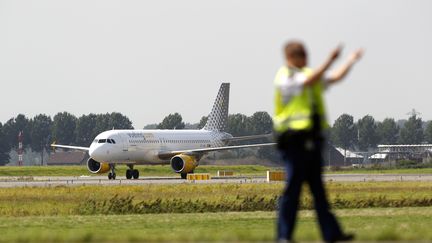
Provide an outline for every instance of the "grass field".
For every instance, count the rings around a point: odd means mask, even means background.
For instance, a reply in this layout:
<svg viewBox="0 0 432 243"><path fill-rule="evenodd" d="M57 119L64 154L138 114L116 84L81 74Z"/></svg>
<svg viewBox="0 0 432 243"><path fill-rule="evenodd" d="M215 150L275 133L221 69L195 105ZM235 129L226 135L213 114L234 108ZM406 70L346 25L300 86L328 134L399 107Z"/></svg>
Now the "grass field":
<svg viewBox="0 0 432 243"><path fill-rule="evenodd" d="M21 167L13 166L0 166L0 176L70 176L93 175L88 171L86 166L82 165L83 166L25 166ZM194 171L197 173L211 173L212 175L216 175L218 170L225 170L234 171L238 175L265 175L267 170L276 170L278 168L253 165L223 166L201 165ZM170 165L141 165L136 167L140 172L140 176L177 176L177 174L173 172ZM116 167L118 175L124 175L127 168L125 165L120 165Z"/></svg>
<svg viewBox="0 0 432 243"><path fill-rule="evenodd" d="M186 183L175 185L112 186L47 187L43 188L0 188L0 216L38 216L90 214L115 214L165 212L206 212L275 210L277 198L283 189L283 183L257 184L194 184ZM400 207L418 206L432 206L432 182L373 182L351 183L333 183L327 183L330 198L334 208ZM302 197L301 206L306 209L312 207L312 200L307 190Z"/></svg>
<svg viewBox="0 0 432 243"><path fill-rule="evenodd" d="M0 188L0 242L91 242L206 241L273 241L274 235L277 199L283 189L284 183L240 184L201 184L185 183L173 185L150 184L142 185L51 187ZM332 206L339 216L345 229L358 235L358 240L417 240L428 241L432 240L432 182L399 182L330 182L326 184ZM58 175L62 171L63 175L78 175L87 173L85 167L0 167L0 175L32 176L37 175ZM302 210L296 236L297 240L316 240L320 239L313 211ZM267 168L254 166L202 166L200 171L215 174L218 169L232 170L247 175L263 175ZM140 171L145 175L173 175L168 166L143 166ZM312 201L306 186L301 201L301 208L306 209L312 208ZM403 173L418 173L419 169L397 171Z"/></svg>
<svg viewBox="0 0 432 243"><path fill-rule="evenodd" d="M274 240L275 218L275 212L232 212L228 213L207 213L173 214L123 215L73 216L40 216L18 217L0 217L0 242L134 242L163 241L167 242L180 241L209 241L230 242L245 241L270 242ZM358 240L420 240L425 241L432 240L432 233L430 229L432 217L432 207L424 208L353 209L336 211L345 230L356 233ZM300 240L316 240L320 239L313 211L306 210L300 212L300 220L296 230L295 239Z"/></svg>
<svg viewBox="0 0 432 243"><path fill-rule="evenodd" d="M26 166L22 167L12 166L0 166L0 176L71 176L92 175L83 164L82 166ZM232 171L237 175L242 175L251 176L255 175L264 176L267 170L279 170L283 168L279 167L269 167L258 165L225 165L227 166L199 165L195 171L197 173L210 173L215 176L218 170L223 170ZM325 170L325 173L343 173L388 174L432 174L432 168L410 169L374 169L376 170L359 168L346 168L342 170L333 171ZM142 165L136 167L140 172L140 176L176 176L169 165ZM124 175L127 168L125 165L116 166L118 175Z"/></svg>
<svg viewBox="0 0 432 243"><path fill-rule="evenodd" d="M390 169L392 168L387 169L383 168L377 169L351 168L353 169L346 169L334 171L335 170L325 171L325 173L338 174L432 174L432 168L422 168L402 169Z"/></svg>

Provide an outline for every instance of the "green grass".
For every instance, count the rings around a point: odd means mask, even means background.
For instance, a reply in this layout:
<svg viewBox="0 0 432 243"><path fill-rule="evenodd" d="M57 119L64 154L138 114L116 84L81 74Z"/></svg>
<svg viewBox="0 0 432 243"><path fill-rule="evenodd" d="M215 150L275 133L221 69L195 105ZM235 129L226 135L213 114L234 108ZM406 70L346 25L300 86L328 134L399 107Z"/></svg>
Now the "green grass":
<svg viewBox="0 0 432 243"><path fill-rule="evenodd" d="M275 201L270 201L280 194L283 189L284 183L242 184L203 184L186 183L173 185L150 184L146 185L51 187L0 188L0 242L87 242L210 241L273 241L275 229L275 213L274 208L259 209L264 205L276 205ZM345 229L358 235L358 240L432 240L432 182L331 182L326 184L333 208L343 208L336 211ZM300 214L300 219L296 233L296 239L303 241L320 239L314 212L309 210L303 210ZM162 200L156 211L134 211L133 206L143 202L149 203ZM87 211L89 202L93 200L103 210ZM312 201L306 189L302 201L303 207ZM245 208L232 207L226 212L220 209L228 205L249 205ZM223 205L212 212L214 205ZM254 200L245 202L246 198L255 198ZM118 200L111 203L115 194ZM165 212L183 212L181 213L163 213ZM406 207L415 205L423 207ZM126 203L129 197L131 204ZM387 208L380 208L383 204Z"/></svg>
<svg viewBox="0 0 432 243"><path fill-rule="evenodd" d="M284 183L240 184L201 184L186 183L173 185L148 184L144 185L100 186L86 186L68 187L64 186L36 188L27 187L19 188L0 188L0 216L40 216L108 213L113 214L124 213L181 212L231 211L272 210L275 205L274 199L278 197L283 189ZM382 182L340 183L332 182L326 184L332 204L334 208L398 207L419 206L432 206L432 182ZM312 200L306 189L301 202L302 208L311 208ZM154 205L153 210L129 209L124 208L134 207L141 203ZM120 201L132 197L131 203L119 201L110 202L115 194ZM96 210L92 210L92 203L99 205ZM116 206L110 209L110 205ZM158 200L162 201L155 205Z"/></svg>
<svg viewBox="0 0 432 243"><path fill-rule="evenodd" d="M70 176L93 175L87 169L85 165L79 166L25 166L21 167L13 166L0 166L0 176L20 176L24 177L39 176ZM227 165L223 166L203 165L199 165L194 172L198 173L209 173L215 176L218 170L234 171L235 175L254 176L265 176L266 170L281 170L281 167L270 167L258 165ZM358 174L432 174L432 168L402 169L375 169L353 168L345 168L341 170L331 171L326 169L324 173L337 174L347 174L351 173ZM172 170L169 165L140 165L135 167L140 170L140 176L177 176ZM117 174L124 175L127 167L123 165L120 165L116 167L117 169Z"/></svg>
<svg viewBox="0 0 432 243"><path fill-rule="evenodd" d="M93 175L88 171L86 166L82 165L83 166L25 166L21 167L13 166L0 166L0 176L70 176ZM255 165L235 165L223 166L201 165L194 171L197 173L211 173L212 175L216 175L218 170L222 170L233 171L237 175L260 175L264 176L267 170L274 170L278 168ZM135 167L140 170L140 176L177 176L177 174L173 172L170 165L140 165ZM116 167L118 175L124 175L127 168L125 165L120 165Z"/></svg>
<svg viewBox="0 0 432 243"><path fill-rule="evenodd" d="M140 215L107 215L85 216L60 216L0 217L0 242L138 242L161 241L169 242L178 241L210 241L227 242L250 241L260 242L265 241L272 242L275 237L275 212L231 212L227 213L156 214ZM401 240L420 240L425 241L432 240L432 232L430 228L432 224L432 207L426 208L372 209L336 210L345 231L356 233L358 241L373 240L384 240L388 241ZM320 236L315 217L313 211L301 211L295 235L296 240L304 241L319 240Z"/></svg>
<svg viewBox="0 0 432 243"><path fill-rule="evenodd" d="M334 170L326 170L325 173L332 174L432 174L432 168L420 168L400 169L388 169L384 168L376 169L353 168L348 168L350 169Z"/></svg>
<svg viewBox="0 0 432 243"><path fill-rule="evenodd" d="M144 201L149 202L161 199L201 200L210 203L224 201L228 203L238 201L237 196L248 197L252 197L258 193L264 195L269 198L279 194L283 187L282 183L272 184L191 184L184 184L172 185L148 184L140 186L87 186L67 187L63 186L57 187L33 188L29 187L19 188L0 188L0 215L20 216L35 215L67 215L76 214L76 210L80 205L88 200L95 200L100 203L105 200L109 200L115 195L121 198L134 197L134 202Z"/></svg>

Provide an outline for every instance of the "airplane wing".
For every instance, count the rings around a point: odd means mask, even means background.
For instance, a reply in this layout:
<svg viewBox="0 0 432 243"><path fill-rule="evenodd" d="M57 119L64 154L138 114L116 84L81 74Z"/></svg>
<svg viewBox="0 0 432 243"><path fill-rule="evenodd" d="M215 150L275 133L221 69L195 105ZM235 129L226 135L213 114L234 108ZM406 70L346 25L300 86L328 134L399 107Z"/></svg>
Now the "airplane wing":
<svg viewBox="0 0 432 243"><path fill-rule="evenodd" d="M234 137L226 139L226 141L233 142L239 141L250 140L262 138L267 138L265 139L273 140L273 134L270 133L270 134L251 135L248 136Z"/></svg>
<svg viewBox="0 0 432 243"><path fill-rule="evenodd" d="M88 147L72 146L67 145L63 145L51 144L51 147L56 148L60 148L71 149L75 150L88 151L89 149Z"/></svg>
<svg viewBox="0 0 432 243"><path fill-rule="evenodd" d="M276 143L264 143L262 144L243 145L233 146L217 147L203 148L197 149L183 150L171 151L161 152L157 155L161 158L165 158L166 159L174 156L180 154L184 154L203 153L219 151L236 149L247 148L259 147L272 146L276 145Z"/></svg>

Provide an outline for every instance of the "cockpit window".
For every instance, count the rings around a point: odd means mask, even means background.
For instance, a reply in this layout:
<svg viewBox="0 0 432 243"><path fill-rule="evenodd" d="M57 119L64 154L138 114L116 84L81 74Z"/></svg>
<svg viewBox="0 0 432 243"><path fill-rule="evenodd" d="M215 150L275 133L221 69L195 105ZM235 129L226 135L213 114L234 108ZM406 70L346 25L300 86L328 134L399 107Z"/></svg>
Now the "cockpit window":
<svg viewBox="0 0 432 243"><path fill-rule="evenodd" d="M115 140L111 139L96 139L95 138L94 143L109 143L114 144L116 143Z"/></svg>

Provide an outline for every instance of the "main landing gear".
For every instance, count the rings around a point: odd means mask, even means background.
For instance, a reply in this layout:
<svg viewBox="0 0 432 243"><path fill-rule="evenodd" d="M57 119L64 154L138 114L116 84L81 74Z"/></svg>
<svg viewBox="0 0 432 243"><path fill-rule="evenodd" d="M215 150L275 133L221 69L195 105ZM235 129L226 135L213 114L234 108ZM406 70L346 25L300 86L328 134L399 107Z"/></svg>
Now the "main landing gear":
<svg viewBox="0 0 432 243"><path fill-rule="evenodd" d="M114 180L116 179L115 166L114 164L110 164L110 170L111 170L108 174L108 179L110 180Z"/></svg>
<svg viewBox="0 0 432 243"><path fill-rule="evenodd" d="M192 174L195 172L193 171L192 171L188 173L180 173L181 177L181 179L187 179L187 174Z"/></svg>
<svg viewBox="0 0 432 243"><path fill-rule="evenodd" d="M139 177L139 171L137 169L133 169L133 165L128 165L129 169L127 170L126 171L126 178L129 179L138 179Z"/></svg>

